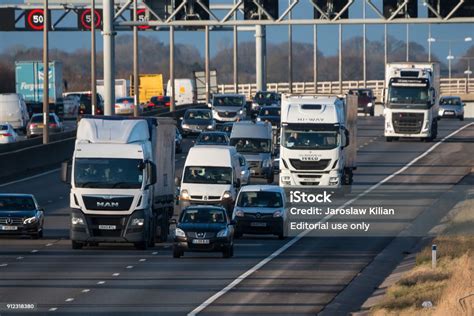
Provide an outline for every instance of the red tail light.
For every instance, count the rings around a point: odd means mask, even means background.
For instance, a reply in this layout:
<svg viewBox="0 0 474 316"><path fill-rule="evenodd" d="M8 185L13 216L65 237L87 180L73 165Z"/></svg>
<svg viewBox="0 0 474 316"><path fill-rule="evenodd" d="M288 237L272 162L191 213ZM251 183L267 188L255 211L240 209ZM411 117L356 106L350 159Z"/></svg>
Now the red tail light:
<svg viewBox="0 0 474 316"><path fill-rule="evenodd" d="M135 109L133 108L136 106L132 105L130 107L131 109Z"/></svg>
<svg viewBox="0 0 474 316"><path fill-rule="evenodd" d="M119 108L120 106L116 104L115 107L115 108Z"/></svg>
<svg viewBox="0 0 474 316"><path fill-rule="evenodd" d="M8 137L13 136L11 133L3 133L5 134L0 134L0 135Z"/></svg>
<svg viewBox="0 0 474 316"><path fill-rule="evenodd" d="M149 107L153 107L154 105L154 103L150 102L146 105Z"/></svg>
<svg viewBox="0 0 474 316"><path fill-rule="evenodd" d="M165 102L165 106L170 107L170 102Z"/></svg>
<svg viewBox="0 0 474 316"><path fill-rule="evenodd" d="M32 124L34 123L30 124L30 128L36 128L37 126L37 124Z"/></svg>
<svg viewBox="0 0 474 316"><path fill-rule="evenodd" d="M49 126L54 128L58 126L57 125L56 123L50 123Z"/></svg>

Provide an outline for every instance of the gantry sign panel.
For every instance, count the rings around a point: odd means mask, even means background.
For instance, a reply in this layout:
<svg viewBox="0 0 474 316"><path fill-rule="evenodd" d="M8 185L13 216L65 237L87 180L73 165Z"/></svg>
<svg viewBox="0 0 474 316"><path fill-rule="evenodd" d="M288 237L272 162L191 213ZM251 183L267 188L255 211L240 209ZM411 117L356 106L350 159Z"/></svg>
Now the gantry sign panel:
<svg viewBox="0 0 474 316"><path fill-rule="evenodd" d="M222 0L137 0L138 14L136 22L134 22L133 11L134 0L115 0L115 30L130 30L132 26L138 26L140 30L152 30L168 26L196 29L206 25L218 27L237 25L277 25L298 24L302 25L319 24L362 24L421 23L469 23L474 21L474 0L333 0L236 0L233 4L228 1L222 4ZM51 16L49 29L63 31L89 31L92 15L90 11L90 0L49 0ZM0 31L17 31L22 30L39 31L43 29L42 0L26 0L24 5L4 5L0 7ZM360 1L365 1L367 7L375 13L375 18L360 19L348 17L353 5ZM96 0L96 10L94 17L97 29L102 28L102 0ZM69 14L75 14L77 23L69 26L64 17ZM304 14L289 14L303 5L306 10L299 10ZM428 17L420 19L420 15ZM420 10L425 10L422 15Z"/></svg>

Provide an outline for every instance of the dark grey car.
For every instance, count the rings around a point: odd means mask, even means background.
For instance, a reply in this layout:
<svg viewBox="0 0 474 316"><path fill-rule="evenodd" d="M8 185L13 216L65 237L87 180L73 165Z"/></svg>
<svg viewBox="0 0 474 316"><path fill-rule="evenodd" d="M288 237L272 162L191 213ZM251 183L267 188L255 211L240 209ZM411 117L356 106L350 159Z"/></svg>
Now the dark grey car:
<svg viewBox="0 0 474 316"><path fill-rule="evenodd" d="M28 235L35 239L43 237L44 209L40 208L34 196L30 194L0 194L0 235Z"/></svg>
<svg viewBox="0 0 474 316"><path fill-rule="evenodd" d="M194 134L195 136L203 131L212 130L216 129L215 128L215 122L213 118L211 110L207 109L188 109L185 113L182 119L181 126L182 135L185 136Z"/></svg>

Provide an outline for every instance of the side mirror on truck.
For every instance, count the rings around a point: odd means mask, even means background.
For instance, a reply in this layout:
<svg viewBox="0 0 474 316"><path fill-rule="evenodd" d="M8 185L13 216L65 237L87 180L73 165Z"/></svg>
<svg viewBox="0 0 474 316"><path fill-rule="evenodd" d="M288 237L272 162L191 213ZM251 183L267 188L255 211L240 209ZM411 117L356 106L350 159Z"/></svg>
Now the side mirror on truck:
<svg viewBox="0 0 474 316"><path fill-rule="evenodd" d="M176 178L175 176L174 183L175 181L175 186L178 187L180 186L181 182L181 178L177 176Z"/></svg>
<svg viewBox="0 0 474 316"><path fill-rule="evenodd" d="M349 132L345 127L344 132L345 138L345 142L344 147L348 147L350 144L350 137Z"/></svg>
<svg viewBox="0 0 474 316"><path fill-rule="evenodd" d="M66 161L62 162L61 167L61 180L63 183L70 184L71 182L71 161L67 160L69 161Z"/></svg>
<svg viewBox="0 0 474 316"><path fill-rule="evenodd" d="M147 161L146 164L146 168L149 181L148 180L148 185L152 185L156 184L157 180L157 174L156 176L157 170L156 165L152 162L151 161Z"/></svg>
<svg viewBox="0 0 474 316"><path fill-rule="evenodd" d="M239 188L241 185L240 179L238 178L237 178L234 183L234 186L235 188Z"/></svg>

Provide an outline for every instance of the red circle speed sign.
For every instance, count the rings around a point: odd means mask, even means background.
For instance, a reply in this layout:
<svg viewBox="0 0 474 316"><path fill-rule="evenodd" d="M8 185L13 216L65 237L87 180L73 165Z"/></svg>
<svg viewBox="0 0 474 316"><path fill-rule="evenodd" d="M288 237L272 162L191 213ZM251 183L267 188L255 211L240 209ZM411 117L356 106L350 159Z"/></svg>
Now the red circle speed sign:
<svg viewBox="0 0 474 316"><path fill-rule="evenodd" d="M138 10L137 11L137 22L145 22L147 21L146 14L146 9L140 9ZM151 28L148 26L138 26L139 29L145 30Z"/></svg>
<svg viewBox="0 0 474 316"><path fill-rule="evenodd" d="M28 12L26 22L28 27L34 30L39 30L37 31L43 30L44 26L44 11L41 9L33 9Z"/></svg>
<svg viewBox="0 0 474 316"><path fill-rule="evenodd" d="M84 28L85 29L91 29L91 9L87 9L83 11L80 17L80 20L81 24ZM100 27L101 23L101 16L98 10L95 10L94 13L94 19L95 27L98 28Z"/></svg>

